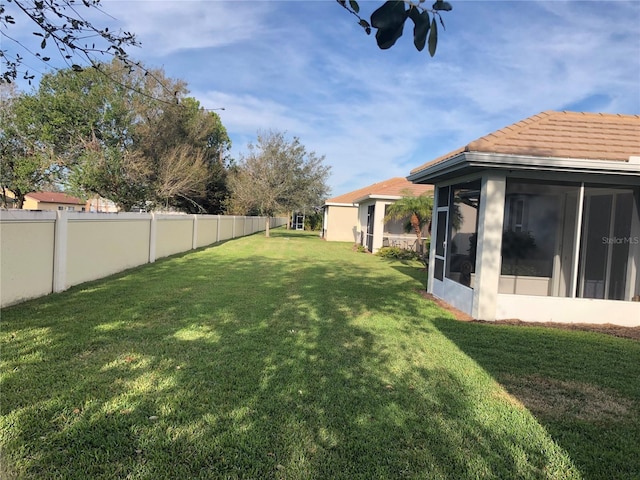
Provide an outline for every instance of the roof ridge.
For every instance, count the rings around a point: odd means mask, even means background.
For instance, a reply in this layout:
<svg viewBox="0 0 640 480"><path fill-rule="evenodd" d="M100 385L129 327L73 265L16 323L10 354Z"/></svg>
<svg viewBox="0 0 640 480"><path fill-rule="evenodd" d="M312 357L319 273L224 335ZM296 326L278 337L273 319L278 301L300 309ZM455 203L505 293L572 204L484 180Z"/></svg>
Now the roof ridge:
<svg viewBox="0 0 640 480"><path fill-rule="evenodd" d="M384 195L386 191L396 189L403 187L408 189L419 190L423 189L428 190L430 186L413 184L405 177L392 177L352 191L331 198L326 200L325 203L351 203L350 200L357 198L361 198L368 195Z"/></svg>

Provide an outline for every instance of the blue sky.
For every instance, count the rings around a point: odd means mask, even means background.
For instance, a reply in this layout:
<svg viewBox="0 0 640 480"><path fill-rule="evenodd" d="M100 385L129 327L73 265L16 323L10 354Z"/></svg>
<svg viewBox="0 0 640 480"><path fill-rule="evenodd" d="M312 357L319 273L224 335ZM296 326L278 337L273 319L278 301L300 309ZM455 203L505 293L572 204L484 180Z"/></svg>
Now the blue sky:
<svg viewBox="0 0 640 480"><path fill-rule="evenodd" d="M102 7L118 21L102 16L94 20L136 33L143 47L130 50L131 55L151 67L162 67L169 77L185 79L193 96L206 108L226 108L219 112L233 142L232 156L238 158L260 130L280 130L299 137L307 149L325 156L326 164L331 165L331 197L395 176L406 176L411 169L490 132L545 110L556 110L640 114L640 1L514 1L451 0L454 10L443 14L447 31L440 30L436 57L415 50L412 41L412 24L408 23L403 36L392 49L380 51L374 42L334 0L278 1L155 0L151 1L103 0ZM30 39L31 26L17 15L11 34L37 49L37 38ZM360 1L362 12L366 18L382 1ZM26 55L28 65L43 73L47 68ZM3 48L15 48L3 41Z"/></svg>

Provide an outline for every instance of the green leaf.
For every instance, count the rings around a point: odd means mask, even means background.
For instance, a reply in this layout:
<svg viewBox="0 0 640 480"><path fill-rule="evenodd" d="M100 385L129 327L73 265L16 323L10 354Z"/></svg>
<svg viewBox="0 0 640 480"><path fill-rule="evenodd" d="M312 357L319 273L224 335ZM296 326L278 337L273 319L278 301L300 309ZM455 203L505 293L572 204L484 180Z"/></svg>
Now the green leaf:
<svg viewBox="0 0 640 480"><path fill-rule="evenodd" d="M376 38L379 48L383 49L387 49L394 45L398 38L402 36L404 25L409 12L405 10L405 3L402 1L387 1L371 15L371 25L379 30L376 33Z"/></svg>
<svg viewBox="0 0 640 480"><path fill-rule="evenodd" d="M452 10L452 6L449 2L441 0L437 0L432 6L433 10L442 11L450 11Z"/></svg>
<svg viewBox="0 0 640 480"><path fill-rule="evenodd" d="M395 28L406 19L407 13L405 10L403 1L395 0L387 1L380 7L371 14L371 24L374 28L385 29Z"/></svg>
<svg viewBox="0 0 640 480"><path fill-rule="evenodd" d="M359 13L359 5L356 0L349 0L350 5L352 9L355 13Z"/></svg>
<svg viewBox="0 0 640 480"><path fill-rule="evenodd" d="M435 55L437 44L437 25L435 17L432 20L429 34L428 43L428 47L431 58Z"/></svg>
<svg viewBox="0 0 640 480"><path fill-rule="evenodd" d="M425 47L427 35L430 27L430 20L428 12L426 10L421 12L416 8L412 7L409 12L409 17L414 21L414 45L418 51L422 51Z"/></svg>
<svg viewBox="0 0 640 480"><path fill-rule="evenodd" d="M371 32L371 27L367 21L363 19L360 19L359 23L360 27L361 25L365 30L368 36Z"/></svg>

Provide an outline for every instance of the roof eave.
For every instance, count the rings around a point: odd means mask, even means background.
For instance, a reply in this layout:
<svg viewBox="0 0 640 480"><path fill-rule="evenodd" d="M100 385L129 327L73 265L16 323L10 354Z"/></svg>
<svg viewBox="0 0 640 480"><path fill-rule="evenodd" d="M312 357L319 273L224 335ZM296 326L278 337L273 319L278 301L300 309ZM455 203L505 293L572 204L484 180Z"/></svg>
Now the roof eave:
<svg viewBox="0 0 640 480"><path fill-rule="evenodd" d="M369 194L362 197L355 199L353 203L358 204L361 202L369 200L398 200L402 198L402 196L398 195L371 194Z"/></svg>
<svg viewBox="0 0 640 480"><path fill-rule="evenodd" d="M503 154L480 152L463 152L451 158L415 173L406 178L415 183L431 183L467 173L471 170L490 169L502 169L527 171L534 170L548 172L557 172L587 174L628 175L640 177L640 166L636 163L621 161L531 156Z"/></svg>
<svg viewBox="0 0 640 480"><path fill-rule="evenodd" d="M357 206L353 203L345 202L326 202L325 201L324 206L337 206L350 207Z"/></svg>

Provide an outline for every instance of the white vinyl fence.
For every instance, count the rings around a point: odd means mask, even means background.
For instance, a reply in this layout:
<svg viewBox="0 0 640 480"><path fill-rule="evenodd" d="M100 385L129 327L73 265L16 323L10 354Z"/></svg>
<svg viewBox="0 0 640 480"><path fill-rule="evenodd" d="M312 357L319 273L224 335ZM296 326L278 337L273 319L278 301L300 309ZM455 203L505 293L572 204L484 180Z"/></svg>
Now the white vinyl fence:
<svg viewBox="0 0 640 480"><path fill-rule="evenodd" d="M204 215L181 215L124 213L112 214L8 210L2 210L0 214L0 306L4 307L24 300L62 291L74 285L104 277L164 257L265 230L267 217L253 217ZM289 220L285 217L269 218L271 229L285 224Z"/></svg>

